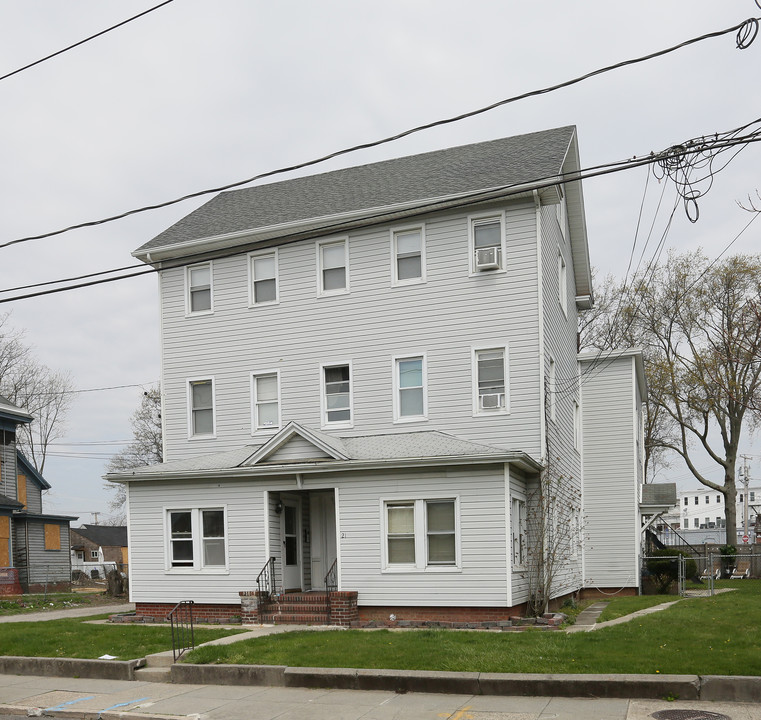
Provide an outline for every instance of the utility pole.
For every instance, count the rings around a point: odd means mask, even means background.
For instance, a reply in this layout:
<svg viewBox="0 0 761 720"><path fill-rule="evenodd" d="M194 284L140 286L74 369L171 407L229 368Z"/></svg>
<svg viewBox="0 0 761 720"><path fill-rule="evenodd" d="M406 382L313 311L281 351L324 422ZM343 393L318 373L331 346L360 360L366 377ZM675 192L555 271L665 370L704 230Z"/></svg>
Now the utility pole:
<svg viewBox="0 0 761 720"><path fill-rule="evenodd" d="M94 519L94 524L98 526L98 516L100 513L100 511L94 511L90 513L93 515ZM746 533L747 531L747 511L746 513Z"/></svg>

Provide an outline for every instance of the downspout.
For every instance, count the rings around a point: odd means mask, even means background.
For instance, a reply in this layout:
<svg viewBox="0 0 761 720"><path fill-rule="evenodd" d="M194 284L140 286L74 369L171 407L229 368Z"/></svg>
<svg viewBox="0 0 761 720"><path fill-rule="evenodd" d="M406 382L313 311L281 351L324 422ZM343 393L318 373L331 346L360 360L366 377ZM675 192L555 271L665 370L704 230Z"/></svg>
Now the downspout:
<svg viewBox="0 0 761 720"><path fill-rule="evenodd" d="M532 190L535 207L537 246L537 303L538 335L539 393L539 401L538 405L540 416L540 459L543 464L547 458L545 415L545 395L544 391L545 379L545 342L544 338L543 279L542 247L543 243L541 213L541 203L538 190Z"/></svg>

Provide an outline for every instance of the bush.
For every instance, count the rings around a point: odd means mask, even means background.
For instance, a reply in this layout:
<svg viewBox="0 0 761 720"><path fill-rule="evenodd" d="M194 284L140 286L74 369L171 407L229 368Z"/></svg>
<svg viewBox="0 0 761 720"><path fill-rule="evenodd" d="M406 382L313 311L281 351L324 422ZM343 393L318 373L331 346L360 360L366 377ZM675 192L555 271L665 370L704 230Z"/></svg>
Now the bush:
<svg viewBox="0 0 761 720"><path fill-rule="evenodd" d="M736 563L736 558L737 548L733 545L726 545L719 548L720 558L722 569L722 576L728 576L735 567Z"/></svg>
<svg viewBox="0 0 761 720"><path fill-rule="evenodd" d="M668 594L671 584L678 579L678 561L676 556L680 555L686 558L685 571L685 577L692 578L697 575L697 563L684 552L667 549L661 549L653 552L647 561L647 569L656 587L658 594Z"/></svg>

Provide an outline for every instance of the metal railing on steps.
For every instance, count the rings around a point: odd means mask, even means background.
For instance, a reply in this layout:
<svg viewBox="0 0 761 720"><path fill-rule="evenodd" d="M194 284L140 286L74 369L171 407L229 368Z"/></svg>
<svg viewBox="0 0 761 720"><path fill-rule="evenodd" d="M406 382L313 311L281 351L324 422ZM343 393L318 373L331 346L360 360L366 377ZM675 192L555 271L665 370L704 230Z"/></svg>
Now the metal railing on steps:
<svg viewBox="0 0 761 720"><path fill-rule="evenodd" d="M180 601L170 612L166 617L170 621L172 632L173 656L174 663L189 649L194 649L194 636L193 609L194 601Z"/></svg>

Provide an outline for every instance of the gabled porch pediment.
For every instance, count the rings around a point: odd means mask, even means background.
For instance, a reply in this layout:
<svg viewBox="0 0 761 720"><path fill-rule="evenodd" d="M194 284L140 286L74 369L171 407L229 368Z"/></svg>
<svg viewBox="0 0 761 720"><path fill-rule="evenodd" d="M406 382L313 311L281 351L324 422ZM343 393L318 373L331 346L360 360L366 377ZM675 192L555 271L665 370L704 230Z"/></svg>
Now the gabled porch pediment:
<svg viewBox="0 0 761 720"><path fill-rule="evenodd" d="M287 464L303 462L348 460L349 456L346 452L340 439L304 427L292 421L276 434L249 457L238 466L244 467L262 464Z"/></svg>

